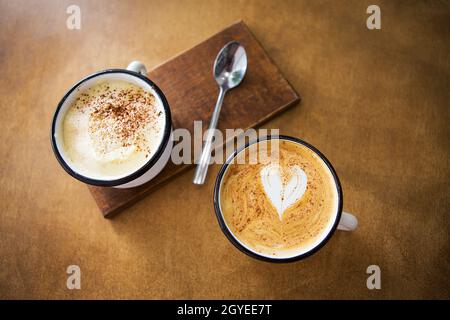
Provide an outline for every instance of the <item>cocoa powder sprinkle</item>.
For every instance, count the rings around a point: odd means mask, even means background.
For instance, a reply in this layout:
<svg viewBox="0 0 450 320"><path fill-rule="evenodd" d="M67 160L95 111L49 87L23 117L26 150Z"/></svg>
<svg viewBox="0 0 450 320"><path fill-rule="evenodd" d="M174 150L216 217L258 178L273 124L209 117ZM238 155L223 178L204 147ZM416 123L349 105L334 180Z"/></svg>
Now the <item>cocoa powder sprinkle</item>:
<svg viewBox="0 0 450 320"><path fill-rule="evenodd" d="M113 89L108 86L100 86L98 94L91 96L85 105L88 109L90 113L89 124L89 132L104 140L105 144L104 153L108 152L107 141L119 141L123 147L135 146L137 151L142 151L146 152L146 158L151 152L148 146L148 141L142 129L146 126L151 125L155 126L155 130L158 130L156 123L160 112L157 111L156 104L156 100L152 93L146 91L138 87ZM88 97L88 94L84 93L81 95Z"/></svg>

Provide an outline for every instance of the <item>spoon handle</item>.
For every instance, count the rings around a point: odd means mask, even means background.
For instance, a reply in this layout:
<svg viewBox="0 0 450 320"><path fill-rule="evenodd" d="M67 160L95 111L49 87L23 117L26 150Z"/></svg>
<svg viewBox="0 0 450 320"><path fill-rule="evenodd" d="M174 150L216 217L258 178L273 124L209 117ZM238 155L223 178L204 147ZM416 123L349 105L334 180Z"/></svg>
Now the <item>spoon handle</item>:
<svg viewBox="0 0 450 320"><path fill-rule="evenodd" d="M216 128L224 96L226 91L220 86L220 91L214 110L207 133L207 134L200 158L194 174L193 183L199 185L204 184L204 183L210 162L212 146L212 142L214 137L214 132Z"/></svg>

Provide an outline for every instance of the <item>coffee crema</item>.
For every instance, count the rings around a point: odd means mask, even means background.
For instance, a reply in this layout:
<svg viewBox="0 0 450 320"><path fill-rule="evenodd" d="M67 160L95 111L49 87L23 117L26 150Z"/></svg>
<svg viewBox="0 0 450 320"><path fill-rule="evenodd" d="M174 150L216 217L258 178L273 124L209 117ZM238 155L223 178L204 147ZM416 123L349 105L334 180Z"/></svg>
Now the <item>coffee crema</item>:
<svg viewBox="0 0 450 320"><path fill-rule="evenodd" d="M263 255L277 257L288 257L304 253L317 245L326 235L334 222L338 208L338 194L334 178L330 170L322 159L314 152L304 145L294 142L280 139L278 147L279 152L276 158L271 152L271 140L259 144L251 151L269 155L255 164L245 163L246 164L231 163L225 171L220 190L220 207L227 226L237 239L251 250ZM244 150L246 159L249 158L250 147Z"/></svg>
<svg viewBox="0 0 450 320"><path fill-rule="evenodd" d="M131 174L147 163L157 150L163 139L165 120L163 105L153 92L149 92L138 86L122 80L113 81L101 81L83 91L78 92L77 97L68 110L63 121L62 134L63 150L71 165L77 172L90 178L106 180L117 179Z"/></svg>

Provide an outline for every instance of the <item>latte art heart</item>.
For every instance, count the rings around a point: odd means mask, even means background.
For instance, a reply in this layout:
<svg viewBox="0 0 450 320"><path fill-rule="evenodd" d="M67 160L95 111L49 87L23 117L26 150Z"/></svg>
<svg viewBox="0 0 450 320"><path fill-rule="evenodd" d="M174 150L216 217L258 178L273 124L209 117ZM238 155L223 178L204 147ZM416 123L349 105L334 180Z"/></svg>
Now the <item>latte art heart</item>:
<svg viewBox="0 0 450 320"><path fill-rule="evenodd" d="M267 196L277 211L277 212L281 221L284 212L287 208L294 204L302 197L306 190L307 184L307 174L297 165L290 168L283 169L289 171L284 173L290 173L288 182L283 184L282 174L280 166L275 164L273 164L263 168L260 173L262 185Z"/></svg>

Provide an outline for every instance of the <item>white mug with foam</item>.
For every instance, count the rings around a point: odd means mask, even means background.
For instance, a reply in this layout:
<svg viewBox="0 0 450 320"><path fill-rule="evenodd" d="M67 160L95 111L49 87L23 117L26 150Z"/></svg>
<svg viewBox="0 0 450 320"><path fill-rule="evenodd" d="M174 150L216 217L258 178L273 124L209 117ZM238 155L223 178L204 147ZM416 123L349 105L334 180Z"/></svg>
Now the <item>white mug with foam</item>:
<svg viewBox="0 0 450 320"><path fill-rule="evenodd" d="M147 77L147 71L144 65L138 61L133 61L128 65L127 69L109 69L94 73L81 80L73 86L64 96L58 105L54 114L51 129L51 141L53 150L57 159L66 172L75 178L87 184L100 186L120 188L127 188L139 186L149 181L159 174L169 161L173 145L172 134L172 122L169 104L160 88ZM107 178L91 177L74 168L67 156L62 145L62 128L65 115L75 100L82 91L93 86L100 81L124 81L141 88L145 91L151 92L162 107L164 112L164 127L161 141L157 149L149 158L144 165L125 175L117 178Z"/></svg>
<svg viewBox="0 0 450 320"><path fill-rule="evenodd" d="M356 229L358 224L357 218L353 215L343 211L343 193L339 179L332 165L320 151L311 145L300 139L288 136L279 135L263 137L258 139L233 152L228 158L223 165L217 176L214 191L214 206L217 218L220 226L225 235L235 247L251 257L270 262L291 262L299 260L309 256L319 250L331 237L336 229L346 231L352 231ZM223 179L233 160L251 146L260 142L272 139L285 140L302 145L308 148L320 158L324 166L333 178L335 188L337 197L336 209L333 216L321 236L316 241L309 245L301 248L291 250L287 250L285 255L281 256L275 256L259 252L247 245L236 236L228 225L222 212L221 203L221 188L223 183ZM262 169L260 175L262 184L266 193L281 219L284 210L301 198L305 191L307 183L307 178L305 172L299 167L295 166L292 170L291 180L284 186L281 182L279 168L276 166L269 166ZM286 197L281 195L289 195Z"/></svg>

